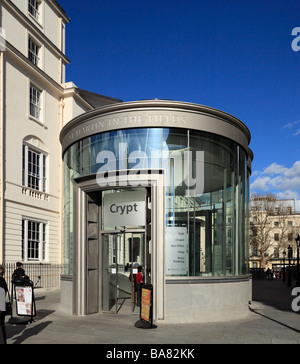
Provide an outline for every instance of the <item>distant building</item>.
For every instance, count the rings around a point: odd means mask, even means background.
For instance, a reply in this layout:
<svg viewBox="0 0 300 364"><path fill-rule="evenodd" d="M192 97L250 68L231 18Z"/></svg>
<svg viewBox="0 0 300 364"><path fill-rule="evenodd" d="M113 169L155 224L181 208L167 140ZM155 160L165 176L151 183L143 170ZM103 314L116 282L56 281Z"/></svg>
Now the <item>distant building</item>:
<svg viewBox="0 0 300 364"><path fill-rule="evenodd" d="M294 264L297 250L295 239L300 230L300 218L299 201L295 200L278 200L273 196L252 196L250 206L250 247L249 264L250 268L255 268L272 269L280 271L285 264L287 264L289 245L293 250L293 257L290 263Z"/></svg>

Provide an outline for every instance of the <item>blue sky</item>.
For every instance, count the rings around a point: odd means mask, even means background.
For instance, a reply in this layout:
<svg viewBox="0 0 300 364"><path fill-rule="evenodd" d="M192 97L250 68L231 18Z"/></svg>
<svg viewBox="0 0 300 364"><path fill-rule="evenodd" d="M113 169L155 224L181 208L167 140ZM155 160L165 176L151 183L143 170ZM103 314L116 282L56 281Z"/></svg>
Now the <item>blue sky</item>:
<svg viewBox="0 0 300 364"><path fill-rule="evenodd" d="M298 44L296 36L292 36L292 30L300 25L300 1L296 0L118 0L101 0L85 2L70 0L58 0L71 20L67 27L66 52L71 61L67 68L67 81L72 81L80 88L126 101L157 98L198 103L220 109L234 115L246 124L250 130L252 137L250 146L254 153L253 172L251 179L251 191L259 193L274 193L280 198L300 198L300 51L296 52L291 47L293 39Z"/></svg>

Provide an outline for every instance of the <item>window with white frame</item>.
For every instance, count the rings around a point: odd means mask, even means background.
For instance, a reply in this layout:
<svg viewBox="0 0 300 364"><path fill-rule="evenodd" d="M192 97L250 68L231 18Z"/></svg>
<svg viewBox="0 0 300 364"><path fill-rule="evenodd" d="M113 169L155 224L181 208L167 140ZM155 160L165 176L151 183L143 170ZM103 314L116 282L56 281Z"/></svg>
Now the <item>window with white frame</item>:
<svg viewBox="0 0 300 364"><path fill-rule="evenodd" d="M39 62L40 60L39 56L40 50L40 46L30 37L29 36L28 45L28 58L34 65L39 66Z"/></svg>
<svg viewBox="0 0 300 364"><path fill-rule="evenodd" d="M30 116L40 121L41 121L41 91L31 84L30 87Z"/></svg>
<svg viewBox="0 0 300 364"><path fill-rule="evenodd" d="M40 12L39 14L40 1L36 0L28 0L28 12L37 20L39 20Z"/></svg>
<svg viewBox="0 0 300 364"><path fill-rule="evenodd" d="M46 154L40 151L36 150L27 144L23 144L23 161L22 165L23 175L23 180L22 182L23 186L31 188L39 191L46 192L47 188L47 158Z"/></svg>
<svg viewBox="0 0 300 364"><path fill-rule="evenodd" d="M47 227L47 223L39 221L24 218L22 221L22 261L43 261L46 259L47 237L46 231Z"/></svg>

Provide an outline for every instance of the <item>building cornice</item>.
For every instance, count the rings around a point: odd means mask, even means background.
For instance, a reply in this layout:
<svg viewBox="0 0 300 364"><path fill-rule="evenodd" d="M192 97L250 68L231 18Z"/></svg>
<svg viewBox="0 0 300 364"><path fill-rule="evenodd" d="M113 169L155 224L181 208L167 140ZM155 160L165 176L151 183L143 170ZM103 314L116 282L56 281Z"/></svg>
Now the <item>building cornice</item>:
<svg viewBox="0 0 300 364"><path fill-rule="evenodd" d="M56 11L59 16L62 17L66 24L70 22L70 18L67 16L65 11L59 3L55 0L45 0L52 8L52 9Z"/></svg>
<svg viewBox="0 0 300 364"><path fill-rule="evenodd" d="M64 98L72 97L73 98L79 102L84 107L89 110L93 110L94 109L92 105L80 96L77 91L77 87L73 86L75 87L66 88L64 91Z"/></svg>

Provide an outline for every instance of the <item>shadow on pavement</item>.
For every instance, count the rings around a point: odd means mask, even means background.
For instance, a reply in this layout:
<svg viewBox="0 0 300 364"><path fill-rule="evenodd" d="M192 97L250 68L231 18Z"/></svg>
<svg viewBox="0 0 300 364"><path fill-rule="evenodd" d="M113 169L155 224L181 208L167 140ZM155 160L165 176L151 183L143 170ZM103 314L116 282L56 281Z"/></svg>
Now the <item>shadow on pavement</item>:
<svg viewBox="0 0 300 364"><path fill-rule="evenodd" d="M287 282L280 279L271 280L263 279L253 279L252 286L252 295L253 301L259 302L265 305L270 306L278 310L287 312L291 312L295 314L295 319L299 320L300 317L298 312L293 311L292 306L292 302L295 297L292 293L294 286L288 287ZM252 308L251 305L249 307L250 311L275 323L276 323L297 333L300 333L300 330L274 318L272 313L267 315L261 312L259 312L260 310Z"/></svg>
<svg viewBox="0 0 300 364"><path fill-rule="evenodd" d="M11 339L13 344L20 344L28 338L34 335L37 335L49 325L53 322L52 321L48 321L36 324L35 323L40 320L55 312L54 310L45 310L41 309L37 311L37 315L34 319L34 324L29 323L25 324L12 324L6 321L6 331L7 339Z"/></svg>
<svg viewBox="0 0 300 364"><path fill-rule="evenodd" d="M47 321L36 325L30 326L32 324L22 325L12 325L14 326L8 325L6 326L7 338L11 338L12 342L12 344L20 344L28 338L38 334L43 330L50 324L53 322L51 321Z"/></svg>
<svg viewBox="0 0 300 364"><path fill-rule="evenodd" d="M295 297L291 295L294 287L287 287L287 282L284 282L280 279L269 280L267 279L253 279L252 286L252 297L253 301L261 302L262 303L273 307L279 310L293 312L292 307L292 302Z"/></svg>

